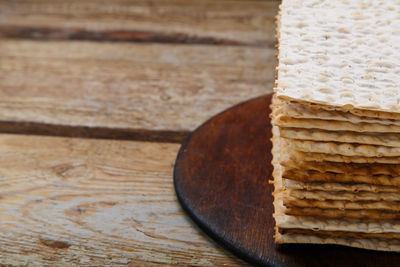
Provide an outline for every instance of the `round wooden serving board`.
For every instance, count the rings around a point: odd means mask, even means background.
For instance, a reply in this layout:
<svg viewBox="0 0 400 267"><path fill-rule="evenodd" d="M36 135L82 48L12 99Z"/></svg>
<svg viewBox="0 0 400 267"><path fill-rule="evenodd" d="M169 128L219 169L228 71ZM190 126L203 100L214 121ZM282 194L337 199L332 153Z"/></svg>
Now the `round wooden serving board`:
<svg viewBox="0 0 400 267"><path fill-rule="evenodd" d="M271 95L267 95L235 106L219 114L202 125L189 136L183 144L177 158L174 174L175 189L180 203L193 220L207 233L216 240L239 256L252 263L269 266L400 266L400 254L372 251L333 245L275 245L273 240L274 228L272 198L271 193L274 187L267 182L272 179L271 152L271 126L269 118Z"/></svg>

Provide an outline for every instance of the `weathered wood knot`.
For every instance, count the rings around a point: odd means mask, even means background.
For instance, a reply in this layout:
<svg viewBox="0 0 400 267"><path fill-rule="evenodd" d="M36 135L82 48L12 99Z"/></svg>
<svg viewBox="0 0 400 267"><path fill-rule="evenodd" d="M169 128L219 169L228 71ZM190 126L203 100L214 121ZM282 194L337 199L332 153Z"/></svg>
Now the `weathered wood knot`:
<svg viewBox="0 0 400 267"><path fill-rule="evenodd" d="M45 245L52 248L61 249L66 249L70 247L72 245L67 242L63 241L51 240L53 239L40 238L39 240L41 244Z"/></svg>

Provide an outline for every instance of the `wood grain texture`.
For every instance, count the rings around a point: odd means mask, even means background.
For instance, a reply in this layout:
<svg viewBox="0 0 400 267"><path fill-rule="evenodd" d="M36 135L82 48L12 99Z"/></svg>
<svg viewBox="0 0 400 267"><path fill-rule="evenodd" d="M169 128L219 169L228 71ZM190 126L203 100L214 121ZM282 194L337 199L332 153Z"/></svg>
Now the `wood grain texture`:
<svg viewBox="0 0 400 267"><path fill-rule="evenodd" d="M71 0L67 1L41 0L36 1L22 0L0 0L0 36L18 38L53 39L98 40L155 42L246 45L263 46L272 47L275 42L273 33L274 29L274 18L276 14L279 1L219 1L207 0L197 1L175 0L138 0L134 1L120 0L113 1L101 0Z"/></svg>
<svg viewBox="0 0 400 267"><path fill-rule="evenodd" d="M224 265L235 266L242 265L242 262L221 248L199 231L196 227L183 213L176 199L172 182L172 170L176 154L179 146L175 144L97 140L9 135L0 135L0 264L8 264L23 266L80 266L123 265L186 264L202 266Z"/></svg>
<svg viewBox="0 0 400 267"><path fill-rule="evenodd" d="M221 46L108 43L78 42L52 42L9 40L0 40L0 121L37 123L47 125L57 125L99 127L130 130L146 129L145 130L186 132L191 130L213 115L241 101L270 92L273 86L275 65L274 50L261 48Z"/></svg>
<svg viewBox="0 0 400 267"><path fill-rule="evenodd" d="M0 134L0 264L20 266L146 266L150 265L243 266L243 262L216 244L199 230L185 215L178 204L172 185L172 169L179 146L175 144L32 136L32 134L179 142L193 129L213 115L234 104L272 90L275 64L274 49L274 17L278 6L277 2L250 1L138 0L71 0L67 1L39 0L0 0L0 132L26 134L31 136Z"/></svg>

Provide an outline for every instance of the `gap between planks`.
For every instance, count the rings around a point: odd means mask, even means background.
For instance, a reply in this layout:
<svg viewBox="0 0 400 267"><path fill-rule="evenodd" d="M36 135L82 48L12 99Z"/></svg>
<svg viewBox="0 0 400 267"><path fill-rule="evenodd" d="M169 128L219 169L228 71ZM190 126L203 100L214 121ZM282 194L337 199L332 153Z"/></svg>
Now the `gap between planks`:
<svg viewBox="0 0 400 267"><path fill-rule="evenodd" d="M40 27L36 28L30 27L12 26L4 27L0 26L0 34L3 38L24 39L31 39L45 41L60 40L83 41L112 42L128 42L151 43L182 44L224 45L237 46L245 45L250 46L262 46L265 44L259 43L247 44L246 42L220 38L201 36L193 36L182 33L169 33L145 31L125 30L101 31L90 31L77 28L72 28L65 30L48 27ZM269 43L268 46L272 47L275 44Z"/></svg>
<svg viewBox="0 0 400 267"><path fill-rule="evenodd" d="M189 132L187 131L150 130L142 129L128 129L100 127L74 126L62 125L54 125L42 123L28 122L4 121L0 121L0 134L36 135L41 136L69 137L74 138L105 139L133 141L158 142L167 143L181 143L188 136Z"/></svg>

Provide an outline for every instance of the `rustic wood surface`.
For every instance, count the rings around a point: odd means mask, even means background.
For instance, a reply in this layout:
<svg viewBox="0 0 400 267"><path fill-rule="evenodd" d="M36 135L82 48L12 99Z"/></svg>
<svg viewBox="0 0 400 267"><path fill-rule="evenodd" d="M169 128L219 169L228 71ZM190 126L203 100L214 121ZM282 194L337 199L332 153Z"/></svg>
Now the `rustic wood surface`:
<svg viewBox="0 0 400 267"><path fill-rule="evenodd" d="M272 47L275 41L273 31L275 26L274 20L279 2L271 1L204 0L200 1L172 0L137 0L133 1L121 0L110 1L106 0L70 0L66 1L56 0L0 0L0 36L13 37L25 37L37 39L58 39L130 41L150 41L154 42L216 44L266 46Z"/></svg>
<svg viewBox="0 0 400 267"><path fill-rule="evenodd" d="M33 122L55 125L75 125L95 127L122 128L135 130L142 129L176 131L190 131L211 116L240 101L263 94L272 88L274 77L274 51L269 49L246 47L196 45L136 44L77 42L52 42L17 40L1 40L0 45L0 121Z"/></svg>
<svg viewBox="0 0 400 267"><path fill-rule="evenodd" d="M205 266L224 265L233 266L246 264L206 236L183 212L176 198L172 181L173 166L180 143L188 133L208 118L237 103L270 92L273 86L275 59L273 24L279 2L235 0L231 1L159 0L70 0L66 1L38 0L32 1L0 0L0 265L29 266L169 265L173 264Z"/></svg>
<svg viewBox="0 0 400 267"><path fill-rule="evenodd" d="M92 140L88 139L10 135L0 135L0 154L0 264L27 265L61 264L73 265L88 264L93 265L154 263L167 264L179 263L201 265L240 265L241 261L218 247L207 237L185 216L176 199L173 187L172 175L174 162L179 146L175 144L123 141Z"/></svg>

